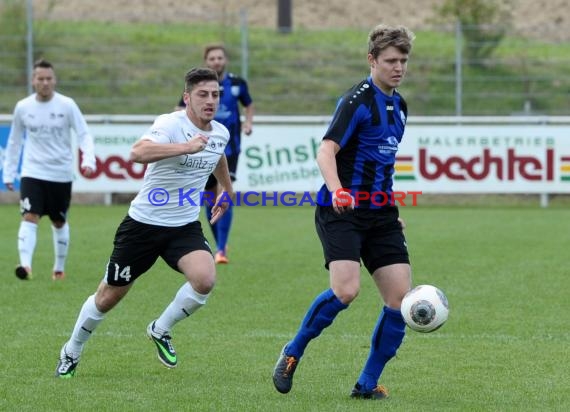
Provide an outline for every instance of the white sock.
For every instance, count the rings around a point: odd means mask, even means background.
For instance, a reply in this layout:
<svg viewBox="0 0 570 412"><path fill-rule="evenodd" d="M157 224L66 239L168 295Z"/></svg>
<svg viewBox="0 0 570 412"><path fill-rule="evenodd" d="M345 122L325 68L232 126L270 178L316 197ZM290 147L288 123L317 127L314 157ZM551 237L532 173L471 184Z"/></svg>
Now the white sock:
<svg viewBox="0 0 570 412"><path fill-rule="evenodd" d="M97 310L95 303L95 295L91 295L85 302L82 307L79 314L71 336L65 347L68 354L75 358L79 358L84 345L100 322L104 319L105 314Z"/></svg>
<svg viewBox="0 0 570 412"><path fill-rule="evenodd" d="M26 221L21 221L18 234L18 247L20 262L21 266L32 268L32 260L36 244L37 234L37 229L38 225L34 223Z"/></svg>
<svg viewBox="0 0 570 412"><path fill-rule="evenodd" d="M64 272L64 267L68 252L69 242L69 226L66 222L61 228L57 228L52 225L52 234L53 238L54 250L55 261L53 271L57 271Z"/></svg>
<svg viewBox="0 0 570 412"><path fill-rule="evenodd" d="M174 299L155 322L154 326L154 330L157 334L161 335L170 331L175 324L181 320L189 316L205 304L210 294L201 294L195 291L187 281L178 291Z"/></svg>

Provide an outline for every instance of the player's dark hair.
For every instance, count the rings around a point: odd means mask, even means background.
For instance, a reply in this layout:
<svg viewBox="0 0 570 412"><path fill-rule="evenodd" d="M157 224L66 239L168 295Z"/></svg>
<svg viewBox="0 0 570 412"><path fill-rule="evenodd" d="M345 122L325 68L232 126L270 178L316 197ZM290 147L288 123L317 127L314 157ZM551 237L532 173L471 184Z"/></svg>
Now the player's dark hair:
<svg viewBox="0 0 570 412"><path fill-rule="evenodd" d="M33 69L40 68L45 68L49 69L49 68L53 69L54 68L52 64L46 60L44 59L39 59L34 62Z"/></svg>
<svg viewBox="0 0 570 412"><path fill-rule="evenodd" d="M223 54L227 57L227 51L224 45L220 44L210 44L212 45L208 45L204 48L204 52L203 56L204 60L206 60L209 53L214 50L222 50Z"/></svg>
<svg viewBox="0 0 570 412"><path fill-rule="evenodd" d="M415 37L414 33L405 27L401 26L392 27L380 24L372 29L369 34L368 49L368 53L370 54L376 59L382 51L391 46L396 47L401 53L409 54L412 48L412 43Z"/></svg>
<svg viewBox="0 0 570 412"><path fill-rule="evenodd" d="M196 84L205 81L214 81L218 82L218 77L217 73L213 70L208 68L193 68L185 74L185 91L190 92Z"/></svg>

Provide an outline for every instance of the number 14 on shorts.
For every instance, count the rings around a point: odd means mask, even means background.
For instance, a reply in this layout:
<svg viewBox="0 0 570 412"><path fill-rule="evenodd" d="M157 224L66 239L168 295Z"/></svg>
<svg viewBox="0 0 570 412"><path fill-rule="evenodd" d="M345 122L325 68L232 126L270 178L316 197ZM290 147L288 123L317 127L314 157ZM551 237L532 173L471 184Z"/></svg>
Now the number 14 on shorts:
<svg viewBox="0 0 570 412"><path fill-rule="evenodd" d="M129 283L131 276L130 270L131 270L130 266L126 266L121 269L117 263L112 264L110 262L107 266L107 272L105 276L110 281L109 274L109 269L114 270L111 274L113 282L124 283L122 282Z"/></svg>

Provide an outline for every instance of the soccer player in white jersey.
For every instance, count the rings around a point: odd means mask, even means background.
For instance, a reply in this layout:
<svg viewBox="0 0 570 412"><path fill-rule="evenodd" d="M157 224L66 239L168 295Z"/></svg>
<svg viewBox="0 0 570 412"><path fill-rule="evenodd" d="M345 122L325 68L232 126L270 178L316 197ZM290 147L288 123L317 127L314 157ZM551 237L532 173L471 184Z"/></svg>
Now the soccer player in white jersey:
<svg viewBox="0 0 570 412"><path fill-rule="evenodd" d="M16 104L6 150L3 168L3 181L8 190L14 190L14 183L22 149L23 153L20 188L20 204L22 219L18 234L18 248L20 262L15 271L17 277L23 280L31 279L33 256L36 244L38 223L42 216L48 215L52 223L52 227L55 261L53 269L52 279L59 280L64 278L64 267L68 252L69 240L69 226L67 222L67 213L70 205L73 174L73 155L71 135L71 128L75 131L83 155L81 165L82 173L86 176L91 175L95 168L95 160L93 140L80 110L74 100L55 91L56 77L52 63L40 59L34 64L32 82L35 93L21 100Z"/></svg>
<svg viewBox="0 0 570 412"><path fill-rule="evenodd" d="M229 139L229 131L213 119L219 104L220 91L216 72L207 68L195 68L186 73L184 98L186 105L185 110L159 116L149 130L132 147L131 160L148 165L142 187L131 204L127 215L118 228L114 240L114 247L103 279L94 295L88 297L81 309L70 338L62 347L55 375L61 378L71 378L75 373L84 345L103 318L127 293L137 278L151 268L159 256L173 269L184 274L185 282L159 317L148 324L147 334L156 346L159 360L168 368L177 366L177 355L171 343L171 330L175 324L189 316L205 304L214 286L216 275L214 259L199 220L200 204L207 200L200 199L209 176L212 172L224 190L216 199L212 221L217 221L227 209L234 194L224 151Z"/></svg>

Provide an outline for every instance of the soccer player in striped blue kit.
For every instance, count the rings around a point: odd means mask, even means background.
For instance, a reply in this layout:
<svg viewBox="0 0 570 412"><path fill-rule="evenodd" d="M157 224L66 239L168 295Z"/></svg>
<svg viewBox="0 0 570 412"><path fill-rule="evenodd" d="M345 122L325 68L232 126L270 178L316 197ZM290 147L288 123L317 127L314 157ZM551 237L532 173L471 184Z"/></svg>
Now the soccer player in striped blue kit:
<svg viewBox="0 0 570 412"><path fill-rule="evenodd" d="M220 105L214 119L226 126L230 133L230 141L226 147L225 152L232 181L236 181L236 175L239 155L241 151L241 131L246 135L251 135L254 110L253 100L250 95L246 80L232 73L227 71L228 57L226 48L221 43L205 46L204 55L204 62L207 67L216 71L220 80ZM227 247L233 216L233 209L231 205L218 222L210 225L217 245L217 250L215 254L215 262L219 264L228 264ZM207 182L205 189L219 195L219 186L213 174ZM206 213L209 222L211 216L211 206L206 204ZM244 123L241 122L240 111L240 103L244 108ZM176 108L180 109L184 108L184 101L181 99Z"/></svg>
<svg viewBox="0 0 570 412"><path fill-rule="evenodd" d="M377 383L386 364L396 353L405 336L405 324L400 311L401 301L411 286L411 268L403 228L396 205L381 205L384 198L367 198L366 194L383 193L390 199L396 153L404 132L407 114L407 105L396 89L404 78L414 35L408 28L379 25L370 32L367 57L371 75L345 93L340 100L318 152L317 161L325 182L318 195L315 216L316 229L324 250L325 266L330 271L330 287L315 298L304 318L295 337L284 346L274 369L273 382L278 392L287 393L291 390L293 375L310 341L318 336L356 298L360 289L360 261L366 267L377 287L384 304L373 331L369 356L351 394L352 398L371 399L385 399L389 392Z"/></svg>

